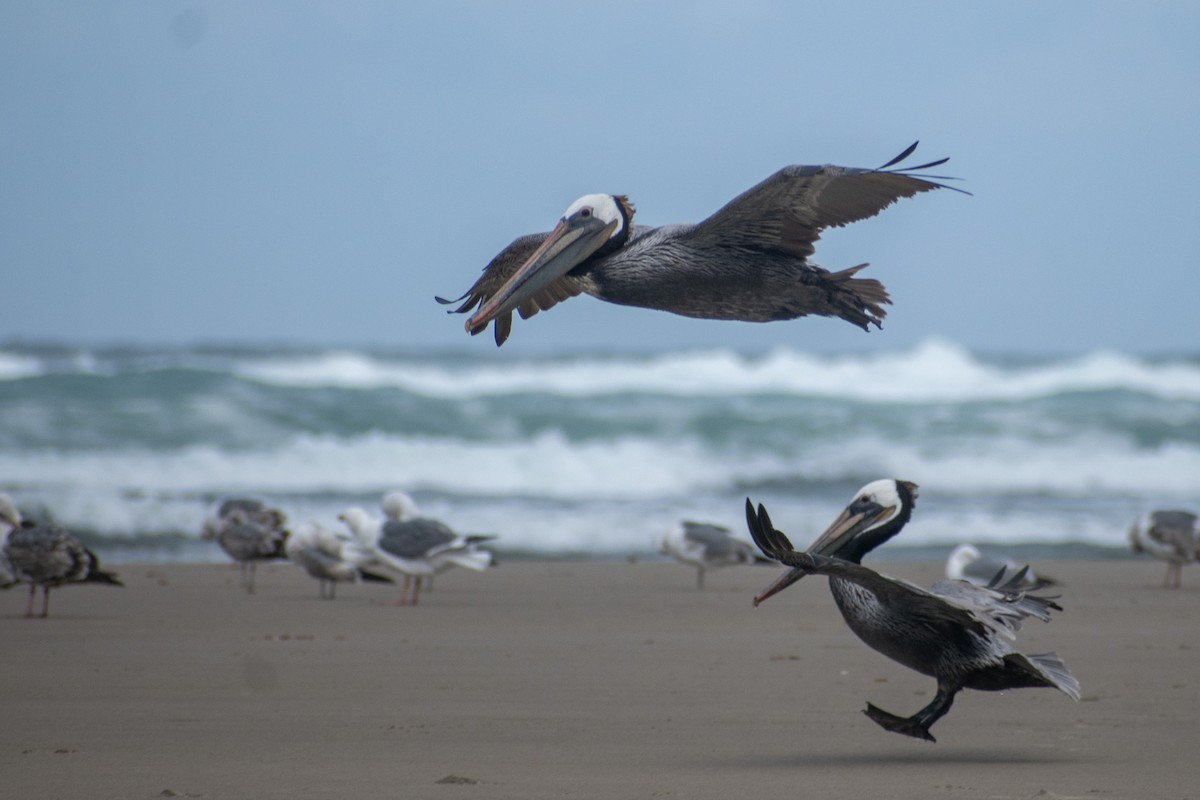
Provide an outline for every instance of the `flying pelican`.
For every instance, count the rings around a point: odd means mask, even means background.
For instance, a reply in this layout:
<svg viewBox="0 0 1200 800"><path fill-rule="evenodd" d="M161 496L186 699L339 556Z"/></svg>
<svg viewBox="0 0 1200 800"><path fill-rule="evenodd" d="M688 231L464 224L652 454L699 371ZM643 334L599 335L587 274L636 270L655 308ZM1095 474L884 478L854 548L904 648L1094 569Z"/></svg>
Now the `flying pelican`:
<svg viewBox="0 0 1200 800"><path fill-rule="evenodd" d="M703 590L706 568L717 568L740 564L773 563L756 552L752 544L732 536L728 528L718 525L688 521L684 521L667 530L657 541L657 548L660 553L672 556L681 563L690 564L697 568L697 589Z"/></svg>
<svg viewBox="0 0 1200 800"><path fill-rule="evenodd" d="M290 532L285 528L286 518L282 511L268 507L260 501L252 498L231 498L220 503L203 523L202 538L215 539L223 550L240 565L243 588L249 593L254 593L256 565L258 561L287 559L285 544Z"/></svg>
<svg viewBox="0 0 1200 800"><path fill-rule="evenodd" d="M114 573L101 570L97 557L72 534L53 524L39 524L29 520L22 520L4 538L2 558L13 582L26 582L31 585L25 616L32 617L35 594L40 585L43 590L43 602L40 617L48 617L48 599L51 588L74 583L94 583L123 586ZM11 519L5 516L4 521L11 523Z"/></svg>
<svg viewBox="0 0 1200 800"><path fill-rule="evenodd" d="M1059 583L1053 579L1042 575L1035 575L1031 568L1003 555L982 553L973 545L965 543L957 546L948 557L945 569L946 577L951 580L964 580L980 586L988 586L1001 570L1005 570L1010 576L1025 568L1024 578L1019 589L1034 590Z"/></svg>
<svg viewBox="0 0 1200 800"><path fill-rule="evenodd" d="M319 598L334 600L337 582L371 582L394 583L389 577L379 575L362 567L371 557L362 547L356 538L344 531L334 531L315 522L310 521L301 524L287 537L285 550L289 559L319 581Z"/></svg>
<svg viewBox="0 0 1200 800"><path fill-rule="evenodd" d="M1029 687L1054 687L1078 701L1080 684L1055 653L1024 655L1010 645L1024 618L1035 617L1048 622L1051 610L1062 610L1051 598L1031 595L1019 589L1023 573L1007 578L1001 573L985 588L962 581L938 581L930 591L879 574L859 564L863 556L899 532L910 518L918 487L909 482L886 479L867 484L828 529L804 552L796 552L785 535L773 527L765 508L760 503L757 514L748 498L746 508L749 531L765 554L792 568L755 598L755 606L809 573L828 575L832 594L848 626L864 643L901 664L937 679L937 692L931 703L906 719L867 704L864 713L886 730L936 742L928 729L949 710L956 694L964 688L991 691Z"/></svg>
<svg viewBox="0 0 1200 800"><path fill-rule="evenodd" d="M1146 552L1168 562L1163 584L1164 588L1180 588L1182 565L1195 561L1200 547L1200 517L1190 511L1178 510L1155 510L1147 513L1135 521L1129 532L1131 547L1134 553Z"/></svg>
<svg viewBox="0 0 1200 800"><path fill-rule="evenodd" d="M762 322L793 319L811 314L838 317L866 330L881 323L890 297L880 281L855 277L866 263L833 273L809 261L821 232L874 216L899 199L945 186L946 177L917 173L947 162L943 159L911 167L895 167L915 150L917 142L876 170L829 165L785 167L737 197L701 223L651 227L632 224L634 205L622 195L588 194L571 204L551 232L520 236L490 262L474 285L457 300L435 299L444 304L465 301L450 313L472 313L464 327L474 336L494 321L495 343L500 347L510 334L514 310L524 319L583 292L615 304L662 310L689 317Z"/></svg>
<svg viewBox="0 0 1200 800"><path fill-rule="evenodd" d="M431 576L453 565L482 572L492 563L489 551L478 549L477 545L496 537L458 534L439 521L421 517L402 520L389 519L377 520L360 507L350 507L338 515L373 558L371 566L380 566L402 574L404 579L397 605L417 605L422 578Z"/></svg>

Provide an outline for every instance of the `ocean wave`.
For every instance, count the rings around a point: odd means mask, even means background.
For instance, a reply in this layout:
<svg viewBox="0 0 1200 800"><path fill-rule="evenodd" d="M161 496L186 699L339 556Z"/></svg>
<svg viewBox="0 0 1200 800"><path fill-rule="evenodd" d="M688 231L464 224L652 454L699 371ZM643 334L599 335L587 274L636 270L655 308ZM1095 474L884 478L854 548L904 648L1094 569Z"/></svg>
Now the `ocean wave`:
<svg viewBox="0 0 1200 800"><path fill-rule="evenodd" d="M0 380L15 380L41 374L43 370L40 360L32 357L0 351Z"/></svg>
<svg viewBox="0 0 1200 800"><path fill-rule="evenodd" d="M349 439L320 435L298 435L276 449L226 450L204 444L169 450L37 451L0 454L0 475L13 476L17 485L101 488L118 492L213 494L243 491L272 493L381 492L392 486L482 497L514 496L568 500L679 498L756 486L843 482L891 475L934 485L942 492L966 494L1047 493L1073 497L1097 492L1189 498L1200 473L1200 446L1173 442L1145 450L1123 440L1094 437L1036 443L1023 438L1001 436L931 449L920 442L893 443L884 448L872 437L850 435L838 441L802 442L752 451L688 437L670 441L635 435L575 442L552 430L523 441L462 441L374 433Z"/></svg>
<svg viewBox="0 0 1200 800"><path fill-rule="evenodd" d="M186 370L231 374L261 384L284 387L360 390L394 388L438 399L533 394L585 397L637 394L678 396L785 395L840 398L881 403L1020 401L1067 393L1124 390L1167 399L1200 401L1200 363L1193 359L1147 359L1109 351L1098 351L1075 357L1020 363L980 357L948 339L930 339L906 350L857 355L822 356L784 347L760 356L725 350L685 351L648 355L575 354L526 359L488 358L468 353L400 354L360 349L306 351L202 350L111 352L76 350L48 355L14 349L0 351L0 379L12 380L53 373L81 373L119 377L126 374Z"/></svg>
<svg viewBox="0 0 1200 800"><path fill-rule="evenodd" d="M585 357L516 362L393 361L354 351L243 361L234 368L242 377L275 385L364 389L392 387L430 396L449 398L534 393L579 397L640 393L687 396L770 394L845 398L868 402L954 402L996 400L1025 400L1072 392L1127 390L1170 399L1200 400L1200 365L1186 361L1152 362L1113 352L1098 352L1070 359L1020 366L989 363L946 340L929 340L908 351L866 355L818 356L786 348L762 356L750 356L727 351L693 351L642 357Z"/></svg>

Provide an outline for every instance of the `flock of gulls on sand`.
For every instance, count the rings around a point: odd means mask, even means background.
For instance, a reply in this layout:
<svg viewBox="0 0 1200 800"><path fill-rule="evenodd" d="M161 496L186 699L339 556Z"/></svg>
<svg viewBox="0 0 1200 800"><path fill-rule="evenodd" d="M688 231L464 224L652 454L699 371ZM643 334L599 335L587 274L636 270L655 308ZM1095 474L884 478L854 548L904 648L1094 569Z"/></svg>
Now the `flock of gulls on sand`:
<svg viewBox="0 0 1200 800"><path fill-rule="evenodd" d="M402 577L402 589L396 605L417 605L422 581L431 581L434 575L456 566L483 572L493 563L493 553L479 546L497 537L458 534L442 522L421 516L412 498L401 490L385 493L380 504L385 517L377 518L361 507L349 507L337 516L343 528L327 527L316 521L306 521L289 532L285 513L253 498L230 498L219 503L204 521L202 538L214 540L242 568L244 589L254 594L254 569L257 562L289 559L319 581L319 595L324 599L334 599L337 583L358 582L394 583L394 577Z"/></svg>
<svg viewBox="0 0 1200 800"><path fill-rule="evenodd" d="M492 324L497 347L511 335L513 311L525 319L583 292L608 302L701 318L767 322L815 315L841 318L865 330L880 325L891 299L880 281L856 277L866 263L833 272L808 261L823 230L873 217L898 200L947 186L947 177L919 173L945 163L946 158L913 167L897 167L916 149L916 143L875 170L828 165L786 167L739 195L702 222L653 228L633 223L634 206L624 195L588 194L571 204L550 232L520 236L494 258L467 292L450 313L470 313L464 327L474 336ZM1042 593L1053 581L1013 562L989 560L970 544L956 549L947 563L947 577L927 590L861 566L861 558L900 532L910 519L918 492L914 483L886 478L867 484L807 550L796 551L762 506L746 501L746 522L757 549L716 525L686 521L660 538L659 550L697 568L697 587L703 589L705 570L737 564L778 562L789 568L754 599L755 606L808 575L824 575L848 627L868 646L937 682L934 700L911 716L899 717L868 703L864 713L885 730L933 742L930 727L947 712L961 689L1053 688L1078 701L1081 685L1055 653L1024 654L1011 644L1024 619L1049 620L1058 599ZM384 497L382 520L357 507L338 515L344 530L309 522L288 533L283 513L251 498L232 498L217 505L202 531L242 566L244 589L253 593L255 564L288 557L320 582L320 596L332 599L338 582L404 580L398 604L417 604L422 581L453 565L482 572L493 562L484 536L464 536L418 514L408 496L395 492ZM0 495L0 586L29 583L28 615L32 615L36 588L42 586L44 617L51 587L77 583L121 584L112 573L101 570L94 554L64 529L23 519L9 498ZM1129 533L1133 548L1168 561L1164 586L1179 587L1181 565L1197 560L1200 524L1190 511L1159 510L1140 518Z"/></svg>

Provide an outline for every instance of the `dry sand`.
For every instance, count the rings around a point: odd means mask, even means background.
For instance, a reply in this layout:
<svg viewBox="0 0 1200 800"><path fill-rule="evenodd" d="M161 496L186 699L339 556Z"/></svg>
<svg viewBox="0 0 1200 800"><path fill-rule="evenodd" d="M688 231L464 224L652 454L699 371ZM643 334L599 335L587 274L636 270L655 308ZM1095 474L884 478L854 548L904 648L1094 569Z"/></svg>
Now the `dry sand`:
<svg viewBox="0 0 1200 800"><path fill-rule="evenodd" d="M341 586L337 601L318 601L316 583L287 563L260 569L256 596L239 591L236 570L226 565L119 566L126 588L70 587L53 592L50 619L23 619L24 591L0 593L3 669L0 687L0 796L18 798L636 798L1187 798L1200 796L1197 738L1200 571L1185 572L1184 590L1160 590L1162 565L1152 561L1049 564L1062 586L1064 611L1049 626L1031 621L1021 635L1023 650L1057 650L1083 683L1082 703L1050 690L962 693L950 714L935 726L936 745L887 733L860 713L866 701L906 716L931 700L934 683L870 651L846 629L821 578L809 578L755 610L749 599L775 575L775 567L743 567L709 574L709 591L695 591L693 570L671 563L506 563L485 573L447 572L417 608L387 606L396 593L389 587ZM940 564L875 563L882 571L927 585L939 576Z"/></svg>

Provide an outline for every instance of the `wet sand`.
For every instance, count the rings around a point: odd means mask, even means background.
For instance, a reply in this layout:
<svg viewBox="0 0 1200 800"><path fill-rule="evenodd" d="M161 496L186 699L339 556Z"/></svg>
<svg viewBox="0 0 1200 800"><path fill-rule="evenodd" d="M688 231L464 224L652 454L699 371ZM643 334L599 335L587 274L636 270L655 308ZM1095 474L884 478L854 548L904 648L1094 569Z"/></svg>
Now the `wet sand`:
<svg viewBox="0 0 1200 800"><path fill-rule="evenodd" d="M417 608L388 606L398 592L390 587L342 586L335 602L317 600L317 583L287 563L260 569L256 596L240 591L236 569L226 565L118 566L127 588L70 587L52 592L50 619L24 619L24 589L0 593L3 675L0 681L0 784L6 797L71 798L651 798L942 798L1195 798L1200 633L1200 570L1185 570L1183 590L1160 590L1161 563L1138 561L1045 564L1062 582L1064 611L1050 625L1029 621L1018 642L1027 653L1056 649L1084 685L1081 703L1051 690L964 692L934 730L936 745L884 732L861 713L866 701L906 716L930 701L935 684L869 650L846 629L822 578L809 578L754 610L749 599L775 575L775 567L744 567L709 573L707 592L694 589L694 571L673 563L506 563L483 574L447 572ZM941 564L871 562L882 571L929 586Z"/></svg>

